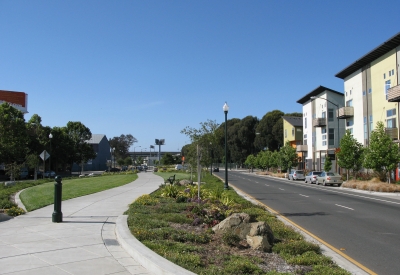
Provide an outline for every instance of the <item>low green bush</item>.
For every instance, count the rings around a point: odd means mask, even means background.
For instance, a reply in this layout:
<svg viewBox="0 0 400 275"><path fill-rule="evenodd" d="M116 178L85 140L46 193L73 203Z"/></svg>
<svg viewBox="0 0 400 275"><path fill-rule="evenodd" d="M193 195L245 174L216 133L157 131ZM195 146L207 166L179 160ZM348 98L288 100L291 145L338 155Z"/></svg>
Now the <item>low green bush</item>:
<svg viewBox="0 0 400 275"><path fill-rule="evenodd" d="M320 252L320 248L318 245L302 240L297 240L295 241L283 242L275 244L273 248L272 249L273 252L280 254L287 254L292 256L301 255L306 252L312 251L319 254Z"/></svg>

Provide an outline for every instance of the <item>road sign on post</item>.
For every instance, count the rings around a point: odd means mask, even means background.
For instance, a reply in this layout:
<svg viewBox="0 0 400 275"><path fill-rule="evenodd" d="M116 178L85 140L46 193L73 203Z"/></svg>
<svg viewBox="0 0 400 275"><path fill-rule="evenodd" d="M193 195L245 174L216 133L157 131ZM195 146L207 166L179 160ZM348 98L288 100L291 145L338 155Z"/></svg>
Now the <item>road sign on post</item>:
<svg viewBox="0 0 400 275"><path fill-rule="evenodd" d="M46 161L50 156L50 155L45 149L40 155L41 159L44 161Z"/></svg>

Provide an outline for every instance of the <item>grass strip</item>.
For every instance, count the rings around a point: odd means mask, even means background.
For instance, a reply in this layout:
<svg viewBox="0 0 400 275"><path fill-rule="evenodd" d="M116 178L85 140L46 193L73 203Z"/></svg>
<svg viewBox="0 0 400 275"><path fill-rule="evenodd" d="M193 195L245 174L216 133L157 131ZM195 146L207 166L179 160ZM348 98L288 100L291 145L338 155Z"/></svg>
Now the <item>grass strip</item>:
<svg viewBox="0 0 400 275"><path fill-rule="evenodd" d="M62 200L66 200L74 198L99 192L124 185L137 179L137 174L116 174L112 175L69 179L62 181ZM20 194L20 198L28 211L31 211L54 203L54 181L50 182L44 183L25 190Z"/></svg>

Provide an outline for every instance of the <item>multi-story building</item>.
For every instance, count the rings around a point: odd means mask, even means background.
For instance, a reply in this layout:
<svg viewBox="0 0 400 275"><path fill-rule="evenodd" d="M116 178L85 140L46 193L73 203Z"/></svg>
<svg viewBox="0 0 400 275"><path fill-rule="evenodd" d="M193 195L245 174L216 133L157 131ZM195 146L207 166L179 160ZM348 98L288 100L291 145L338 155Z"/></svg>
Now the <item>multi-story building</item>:
<svg viewBox="0 0 400 275"><path fill-rule="evenodd" d="M297 152L301 152L304 157L305 169L310 170L323 170L326 158L329 157L332 161L332 170L339 173L335 156L335 152L339 147L340 140L344 133L344 121L339 119L338 112L343 106L343 100L344 94L340 92L327 88L323 86L319 86L296 102L303 105L303 144L297 147Z"/></svg>
<svg viewBox="0 0 400 275"><path fill-rule="evenodd" d="M335 75L344 80L345 100L346 106L340 109L339 113L346 121L346 130L350 130L353 135L359 142L365 146L369 146L370 135L379 120L385 124L385 130L395 142L399 142L399 127L400 77L399 73L400 53L400 32L353 63ZM397 168L396 179L399 179L399 170Z"/></svg>
<svg viewBox="0 0 400 275"><path fill-rule="evenodd" d="M282 117L283 121L283 139L284 143L289 142L292 147L295 148L299 145L302 145L303 139L303 118L301 117L289 116L284 116ZM298 164L298 169L304 169L304 162L305 160L302 152L298 152L298 156L302 161Z"/></svg>

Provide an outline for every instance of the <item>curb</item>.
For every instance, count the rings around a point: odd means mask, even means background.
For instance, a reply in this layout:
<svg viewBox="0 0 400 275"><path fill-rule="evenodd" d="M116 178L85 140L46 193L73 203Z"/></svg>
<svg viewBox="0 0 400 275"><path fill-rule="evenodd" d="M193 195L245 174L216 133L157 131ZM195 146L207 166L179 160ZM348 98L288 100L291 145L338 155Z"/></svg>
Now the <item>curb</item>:
<svg viewBox="0 0 400 275"><path fill-rule="evenodd" d="M130 231L127 224L128 215L121 215L117 217L116 226L116 233L117 239L121 246L125 249L127 253L143 266L145 268L153 274L168 275L197 275L173 263L162 257L148 248L135 238Z"/></svg>

